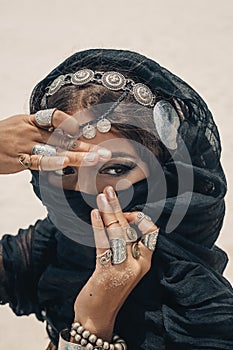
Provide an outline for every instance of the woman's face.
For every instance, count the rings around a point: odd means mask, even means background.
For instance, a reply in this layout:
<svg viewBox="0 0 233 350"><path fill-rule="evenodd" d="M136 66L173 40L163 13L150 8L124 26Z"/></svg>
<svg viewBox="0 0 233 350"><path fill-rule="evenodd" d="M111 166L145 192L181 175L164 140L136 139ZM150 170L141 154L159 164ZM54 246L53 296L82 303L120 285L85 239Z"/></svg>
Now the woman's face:
<svg viewBox="0 0 233 350"><path fill-rule="evenodd" d="M79 191L92 194L96 194L102 192L107 185L111 185L115 190L121 190L130 187L130 185L148 177L149 173L148 166L139 156L136 151L134 144L131 140L124 138L120 135L112 132L104 133L106 134L100 133L97 129L97 133L94 138L89 140L82 137L79 138L81 141L109 149L112 153L111 159L106 162L102 161L92 166L70 167L66 168L65 171L58 171L50 172L48 176L50 183L56 186L61 186L61 178L62 180L62 185L64 189ZM82 119L79 117L80 124L91 120L90 116L86 112L84 117L82 113Z"/></svg>

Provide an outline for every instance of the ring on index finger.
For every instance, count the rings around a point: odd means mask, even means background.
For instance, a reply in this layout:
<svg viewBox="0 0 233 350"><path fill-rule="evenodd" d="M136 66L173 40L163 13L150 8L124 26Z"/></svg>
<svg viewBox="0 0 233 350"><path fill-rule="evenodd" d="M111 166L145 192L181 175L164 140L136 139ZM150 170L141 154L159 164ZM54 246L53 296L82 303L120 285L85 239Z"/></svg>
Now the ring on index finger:
<svg viewBox="0 0 233 350"><path fill-rule="evenodd" d="M56 156L57 154L56 148L52 146L47 144L41 144L43 143L34 145L33 149L32 150L32 154L39 155L52 156Z"/></svg>
<svg viewBox="0 0 233 350"><path fill-rule="evenodd" d="M52 108L50 109L41 110L37 112L36 111L35 118L35 122L37 126L41 128L46 129L51 132L55 129L54 128L52 122L52 118L54 113L56 109L57 108Z"/></svg>

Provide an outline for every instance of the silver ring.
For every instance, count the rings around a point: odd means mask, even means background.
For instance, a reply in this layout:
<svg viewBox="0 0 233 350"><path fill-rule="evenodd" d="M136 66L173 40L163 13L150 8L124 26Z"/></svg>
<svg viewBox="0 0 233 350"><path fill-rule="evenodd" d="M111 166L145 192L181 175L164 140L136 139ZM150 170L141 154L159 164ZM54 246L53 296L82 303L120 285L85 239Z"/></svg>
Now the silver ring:
<svg viewBox="0 0 233 350"><path fill-rule="evenodd" d="M125 261L127 257L126 241L123 239L119 238L115 238L110 240L110 245L112 252L112 264L119 264Z"/></svg>
<svg viewBox="0 0 233 350"><path fill-rule="evenodd" d="M52 131L53 130L52 119L53 113L55 112L56 108L51 108L53 109L47 109L36 112L35 117L35 122L39 128L40 127L46 129L51 129L48 131Z"/></svg>
<svg viewBox="0 0 233 350"><path fill-rule="evenodd" d="M57 153L56 148L52 146L47 144L41 144L43 143L34 145L33 149L32 150L32 154L39 155L52 156L56 156Z"/></svg>
<svg viewBox="0 0 233 350"><path fill-rule="evenodd" d="M130 227L126 227L125 230L127 236L126 243L132 243L136 241L137 241L138 237L137 233L135 229L129 226Z"/></svg>
<svg viewBox="0 0 233 350"><path fill-rule="evenodd" d="M149 216L144 214L143 212L139 212L137 215L137 220L138 218L137 223L138 224L143 220L145 219L146 220L150 222L151 221L153 220L149 217Z"/></svg>
<svg viewBox="0 0 233 350"><path fill-rule="evenodd" d="M159 232L159 228L158 228L152 232L149 233L144 235L141 239L141 241L149 250L154 251L156 246L158 236Z"/></svg>
<svg viewBox="0 0 233 350"><path fill-rule="evenodd" d="M112 253L111 249L107 249L106 251L101 254L96 255L96 258L98 258L101 265L106 265L110 260L111 262Z"/></svg>

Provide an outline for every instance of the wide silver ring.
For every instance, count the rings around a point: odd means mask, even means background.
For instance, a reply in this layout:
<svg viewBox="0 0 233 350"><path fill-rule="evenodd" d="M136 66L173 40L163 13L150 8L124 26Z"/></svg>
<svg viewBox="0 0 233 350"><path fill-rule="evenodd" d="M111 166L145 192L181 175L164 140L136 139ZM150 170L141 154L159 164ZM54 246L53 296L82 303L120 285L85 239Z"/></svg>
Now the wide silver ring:
<svg viewBox="0 0 233 350"><path fill-rule="evenodd" d="M56 156L57 152L55 147L52 146L47 144L41 144L43 143L34 145L33 149L32 150L32 154L38 155L51 156Z"/></svg>
<svg viewBox="0 0 233 350"><path fill-rule="evenodd" d="M127 257L127 253L126 242L124 239L119 238L115 238L110 240L110 245L112 252L112 264L120 264L125 261Z"/></svg>
<svg viewBox="0 0 233 350"><path fill-rule="evenodd" d="M99 261L101 265L106 265L110 260L111 262L112 253L111 249L107 249L106 251L101 254L96 255L96 258L100 260Z"/></svg>
<svg viewBox="0 0 233 350"><path fill-rule="evenodd" d="M141 241L149 250L154 251L156 246L158 236L159 232L159 228L157 228L157 229L149 233L142 236Z"/></svg>
<svg viewBox="0 0 233 350"><path fill-rule="evenodd" d="M36 111L35 118L35 122L38 127L45 129L49 129L49 131L51 131L53 130L52 119L53 113L55 112L56 108L53 108L49 109L41 110L37 112Z"/></svg>

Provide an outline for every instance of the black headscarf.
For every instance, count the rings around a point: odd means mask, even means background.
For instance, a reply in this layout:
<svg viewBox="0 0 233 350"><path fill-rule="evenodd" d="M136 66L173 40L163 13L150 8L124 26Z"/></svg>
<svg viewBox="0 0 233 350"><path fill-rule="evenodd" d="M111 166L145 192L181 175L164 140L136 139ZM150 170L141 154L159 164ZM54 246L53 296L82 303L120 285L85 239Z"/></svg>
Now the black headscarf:
<svg viewBox="0 0 233 350"><path fill-rule="evenodd" d="M218 132L212 116L205 103L197 93L183 81L155 62L134 52L122 50L94 49L76 53L63 62L34 88L30 102L30 112L34 113L42 108L41 101L47 87L58 75L74 72L82 68L89 68L98 71L119 71L135 81L146 84L154 92L167 99L171 98L176 100L184 116L179 132L184 144L179 144L174 157L170 158L163 167L168 187L167 197L163 200L153 200L153 193L156 193L156 185L149 189L151 196L145 203L134 201L125 210L142 210L152 217L160 228L160 233L156 250L154 254L151 269L135 288L127 299L118 315L114 330L125 339L130 349L233 349L233 292L231 286L222 276L227 260L226 254L214 245L222 226L225 211L224 198L226 191L226 183L220 160L221 146ZM75 243L56 228L50 217L35 226L32 253L33 268L38 276L38 285L33 292L36 296L31 305L25 302L25 297L17 298L11 303L16 313L23 309L25 313L36 312L39 319L41 309L46 309L46 318L49 326L48 331L52 340L57 343L58 332L73 321L73 303L77 294L92 273L95 265L95 249ZM193 188L185 187L185 180L182 192L177 193L180 170L185 178L193 174ZM185 210L186 214L171 231L168 227L169 219L175 213L176 217ZM142 198L145 188L142 182L136 184L135 194L136 198ZM5 265L8 270L18 267L11 260L10 255L5 253ZM36 191L39 187L37 172L33 172L33 184ZM184 146L188 150L191 160L191 165L184 156ZM10 246L9 237L5 237L5 247ZM40 263L42 256L47 258ZM162 213L157 217L158 212Z"/></svg>

